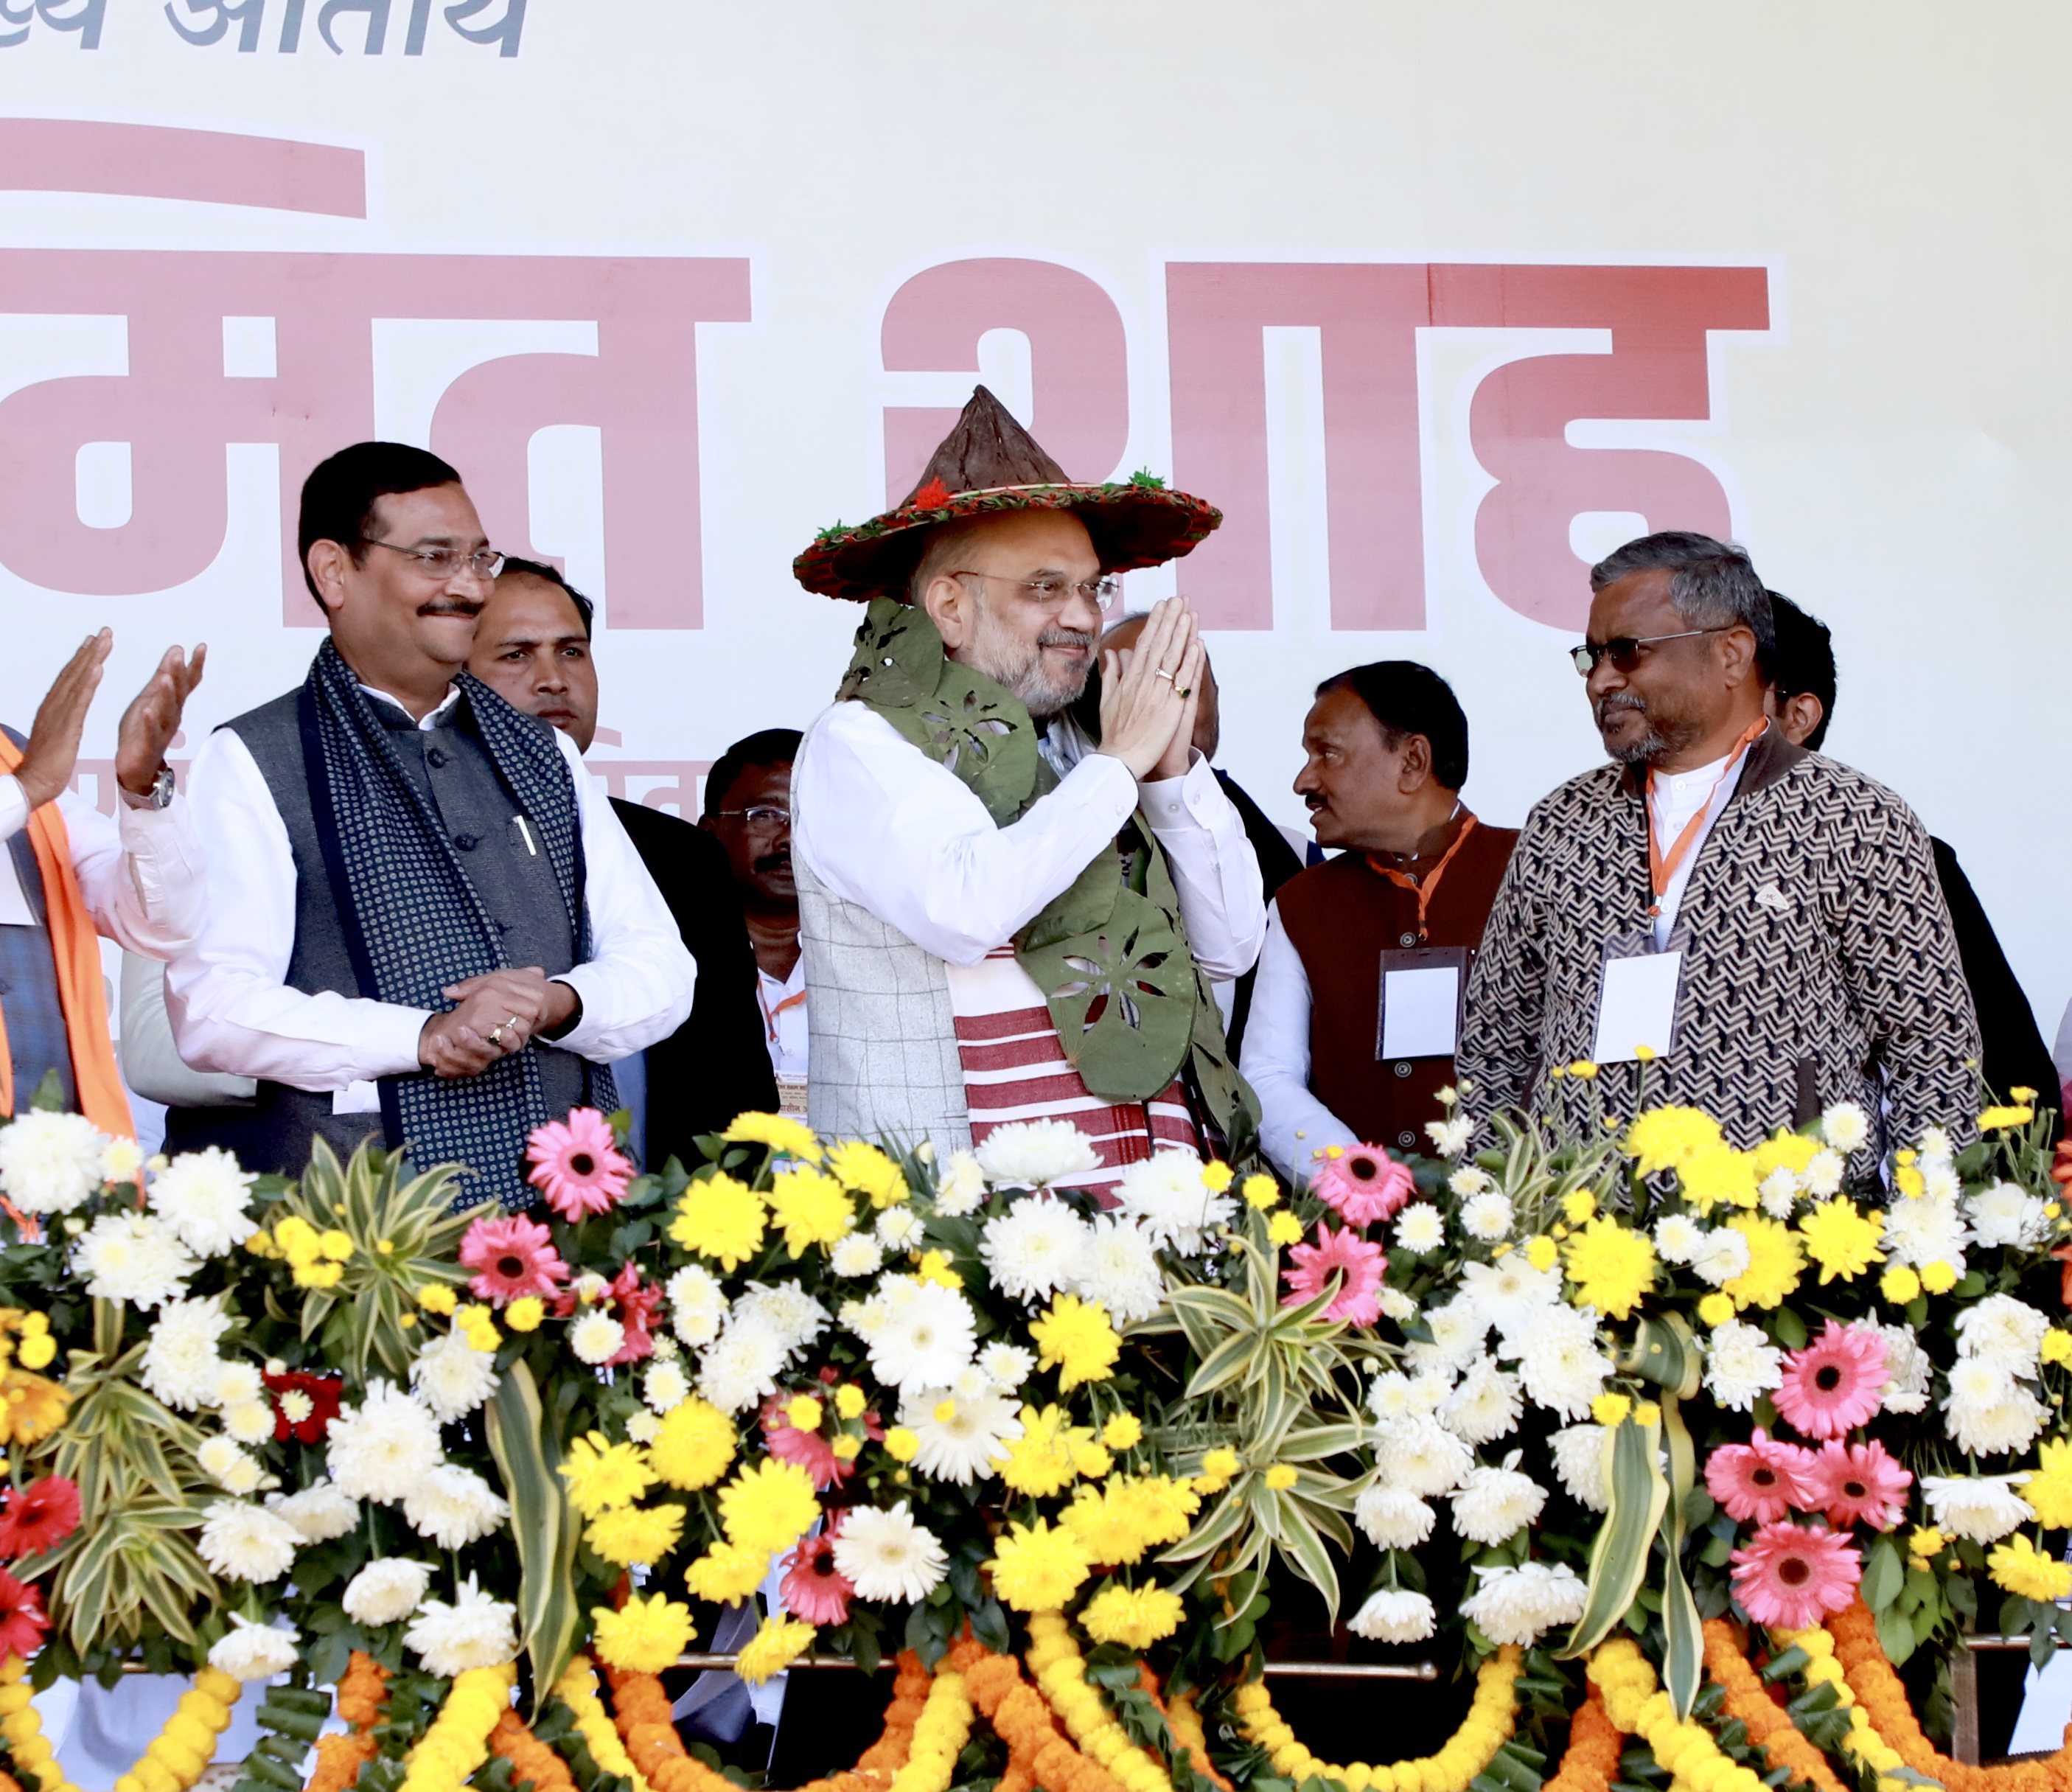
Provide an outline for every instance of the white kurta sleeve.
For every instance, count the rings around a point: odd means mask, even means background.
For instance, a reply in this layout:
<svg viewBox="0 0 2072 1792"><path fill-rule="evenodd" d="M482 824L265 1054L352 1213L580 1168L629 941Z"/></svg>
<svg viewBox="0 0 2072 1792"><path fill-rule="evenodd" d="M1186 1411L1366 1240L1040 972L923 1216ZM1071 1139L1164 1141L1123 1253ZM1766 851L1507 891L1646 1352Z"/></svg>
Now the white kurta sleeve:
<svg viewBox="0 0 2072 1792"><path fill-rule="evenodd" d="M1312 996L1303 962L1281 924L1277 903L1269 908L1241 1054L1241 1071L1258 1096L1261 1109L1260 1142L1271 1163L1290 1180L1309 1175L1316 1152L1334 1145L1355 1147L1363 1141L1312 1094L1309 1087Z"/></svg>
<svg viewBox="0 0 2072 1792"><path fill-rule="evenodd" d="M1190 769L1179 779L1145 783L1139 787L1141 807L1173 871L1182 913L1193 955L1212 980L1232 980L1252 969L1259 957L1267 926L1261 873L1240 816L1198 750L1191 750Z"/></svg>
<svg viewBox="0 0 2072 1792"><path fill-rule="evenodd" d="M168 958L199 933L207 900L199 849L187 798L177 795L167 809L134 808L121 802L113 820L76 793L67 790L57 797L83 898L99 932L130 951L157 959ZM0 843L27 824L30 810L17 777L0 776Z"/></svg>

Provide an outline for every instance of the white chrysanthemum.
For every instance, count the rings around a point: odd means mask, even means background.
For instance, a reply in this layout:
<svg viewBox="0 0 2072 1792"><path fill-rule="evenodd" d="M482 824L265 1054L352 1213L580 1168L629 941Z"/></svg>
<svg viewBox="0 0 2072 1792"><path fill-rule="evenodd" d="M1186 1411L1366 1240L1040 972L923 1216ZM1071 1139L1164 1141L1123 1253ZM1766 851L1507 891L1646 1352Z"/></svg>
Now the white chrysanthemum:
<svg viewBox="0 0 2072 1792"><path fill-rule="evenodd" d="M1464 1200L1483 1193L1493 1186L1490 1175L1474 1165L1466 1165L1454 1170L1448 1178L1448 1186L1452 1193Z"/></svg>
<svg viewBox="0 0 2072 1792"><path fill-rule="evenodd" d="M2010 1295L1990 1295L1960 1311L1956 1321L1959 1354L1995 1362L2016 1375L2029 1375L2036 1369L2042 1342L2050 1327L2048 1315Z"/></svg>
<svg viewBox="0 0 2072 1792"><path fill-rule="evenodd" d="M269 1404L263 1399L236 1402L223 1408L220 1415L227 1433L240 1443L253 1446L272 1439L276 1428L273 1412Z"/></svg>
<svg viewBox="0 0 2072 1792"><path fill-rule="evenodd" d="M958 1399L970 1399L994 1390L991 1380L975 1362L960 1371L947 1391Z"/></svg>
<svg viewBox="0 0 2072 1792"><path fill-rule="evenodd" d="M1584 1418L1614 1369L1597 1344L1595 1312L1557 1304L1544 1309L1519 1333L1519 1372L1527 1395L1536 1404L1572 1420Z"/></svg>
<svg viewBox="0 0 2072 1792"><path fill-rule="evenodd" d="M228 1492L245 1496L257 1490L261 1472L252 1456L232 1438L221 1433L208 1436L195 1451L196 1462L204 1473Z"/></svg>
<svg viewBox="0 0 2072 1792"><path fill-rule="evenodd" d="M935 1198L935 1212L944 1217L962 1217L974 1212L985 1200L984 1173L974 1153L960 1149L952 1153L939 1179Z"/></svg>
<svg viewBox="0 0 2072 1792"><path fill-rule="evenodd" d="M182 1295L186 1279L200 1266L199 1261L156 1216L134 1211L101 1215L79 1239L72 1259L73 1274L87 1281L86 1293L92 1297L127 1301L142 1308L154 1307ZM0 1129L0 1140L15 1128Z"/></svg>
<svg viewBox="0 0 2072 1792"><path fill-rule="evenodd" d="M2001 1181L1971 1194L1967 1202L1971 1225L1980 1245L1988 1247L2010 1247L2031 1248L2044 1242L2049 1234L2049 1223L2043 1202L2029 1194L2020 1185Z"/></svg>
<svg viewBox="0 0 2072 1792"><path fill-rule="evenodd" d="M219 1341L233 1322L216 1298L168 1301L151 1329L141 1363L141 1379L147 1390L166 1404L189 1412L212 1404L216 1397L217 1384L224 1366L218 1349Z"/></svg>
<svg viewBox="0 0 2072 1792"><path fill-rule="evenodd" d="M696 1386L701 1397L728 1414L742 1412L776 1389L777 1377L786 1367L790 1355L781 1337L771 1325L736 1319L700 1357Z"/></svg>
<svg viewBox="0 0 2072 1792"><path fill-rule="evenodd" d="M874 1232L882 1247L890 1252L902 1252L920 1247L925 1232L923 1220L906 1205L894 1205L879 1215Z"/></svg>
<svg viewBox="0 0 2072 1792"><path fill-rule="evenodd" d="M1235 1215L1237 1202L1233 1195L1211 1192L1202 1178L1203 1165L1193 1152L1179 1148L1157 1150L1149 1159L1127 1165L1115 1190L1124 1212L1140 1221L1153 1244L1191 1257L1207 1249L1211 1235L1228 1226Z"/></svg>
<svg viewBox="0 0 2072 1792"><path fill-rule="evenodd" d="M1714 1328L1706 1341L1706 1387L1719 1406L1743 1412L1752 1410L1757 1398L1775 1391L1781 1384L1784 1353L1771 1344L1762 1329L1736 1318Z"/></svg>
<svg viewBox="0 0 2072 1792"><path fill-rule="evenodd" d="M779 1338L787 1353L795 1353L813 1343L832 1322L825 1308L796 1283L787 1282L769 1284L751 1282L735 1305L730 1321L731 1325L764 1325Z"/></svg>
<svg viewBox="0 0 2072 1792"><path fill-rule="evenodd" d="M1991 1405L1951 1404L1946 1416L1946 1428L1953 1440L1966 1453L1976 1456L2004 1455L2026 1451L2048 1420L2049 1410L2022 1387L2019 1387L2005 1399Z"/></svg>
<svg viewBox="0 0 2072 1792"><path fill-rule="evenodd" d="M1674 1264L1688 1264L1695 1258L1704 1236L1704 1231L1692 1217L1686 1214L1668 1214L1658 1219L1652 1232L1656 1252L1663 1260Z"/></svg>
<svg viewBox="0 0 2072 1792"><path fill-rule="evenodd" d="M498 1385L495 1352L475 1349L464 1333L455 1329L428 1343L414 1360L410 1369L413 1387L441 1421L453 1421L477 1410L495 1391Z"/></svg>
<svg viewBox="0 0 2072 1792"><path fill-rule="evenodd" d="M1375 1435L1375 1461L1380 1482L1428 1498L1450 1492L1472 1469L1474 1461L1468 1446L1431 1416L1412 1416L1379 1428Z"/></svg>
<svg viewBox="0 0 2072 1792"><path fill-rule="evenodd" d="M1824 1109L1820 1121L1824 1142L1845 1157L1863 1149L1868 1141L1870 1134L1869 1120L1863 1108L1852 1101L1840 1101Z"/></svg>
<svg viewBox="0 0 2072 1792"><path fill-rule="evenodd" d="M625 1342L625 1330L622 1322L598 1307L585 1313L568 1328L567 1340L570 1350L580 1361L592 1367L603 1365L618 1353Z"/></svg>
<svg viewBox="0 0 2072 1792"><path fill-rule="evenodd" d="M247 1362L225 1362L220 1367L213 1391L213 1404L226 1408L264 1400L265 1389L260 1371Z"/></svg>
<svg viewBox="0 0 2072 1792"><path fill-rule="evenodd" d="M187 1247L202 1257L220 1257L244 1242L258 1228L246 1210L257 1173L241 1170L235 1157L214 1145L200 1151L180 1154L150 1181L148 1203Z"/></svg>
<svg viewBox="0 0 2072 1792"><path fill-rule="evenodd" d="M1424 1200L1410 1202L1395 1223L1392 1236L1395 1248L1410 1256L1423 1256L1443 1247L1445 1239L1445 1218L1437 1206Z"/></svg>
<svg viewBox="0 0 2072 1792"><path fill-rule="evenodd" d="M1098 1169L1101 1160L1090 1138L1067 1122L1058 1120L1009 1123L994 1128L975 1153L979 1168L989 1183L1040 1188Z"/></svg>
<svg viewBox="0 0 2072 1792"><path fill-rule="evenodd" d="M1803 1186L1798 1175L1787 1167L1781 1165L1771 1171L1758 1186L1758 1198L1762 1211L1769 1217L1781 1219L1789 1219L1794 1210Z"/></svg>
<svg viewBox="0 0 2072 1792"><path fill-rule="evenodd" d="M654 1412L643 1408L631 1414L625 1421L626 1435L630 1441L642 1445L651 1444L660 1433L660 1420Z"/></svg>
<svg viewBox="0 0 2072 1792"><path fill-rule="evenodd" d="M479 1590L473 1576L458 1587L454 1603L423 1599L416 1621L405 1634L405 1644L417 1654L428 1673L447 1679L472 1668L496 1667L515 1658L518 1651L516 1607Z"/></svg>
<svg viewBox="0 0 2072 1792"><path fill-rule="evenodd" d="M264 1680L294 1668L298 1658L299 1634L292 1625L261 1624L236 1613L231 1613L231 1630L211 1648L208 1658L211 1667L242 1683Z"/></svg>
<svg viewBox="0 0 2072 1792"><path fill-rule="evenodd" d="M1745 1233L1723 1226L1705 1233L1691 1263L1694 1272L1700 1279L1718 1288L1747 1271L1751 1260L1751 1247Z"/></svg>
<svg viewBox="0 0 2072 1792"><path fill-rule="evenodd" d="M642 1397L647 1406L657 1414L665 1414L680 1404L690 1393L690 1381L680 1365L674 1362L661 1361L650 1362L641 1383Z"/></svg>
<svg viewBox="0 0 2072 1792"><path fill-rule="evenodd" d="M1079 1275L1090 1240L1088 1227L1070 1206L1052 1197L1041 1196L1013 1202L1005 1213L988 1220L982 1229L980 1255L994 1287L1009 1297L1030 1301L1046 1301L1060 1288L1070 1286Z"/></svg>
<svg viewBox="0 0 2072 1792"><path fill-rule="evenodd" d="M1419 1547L1429 1538L1436 1521L1436 1510L1425 1500L1406 1488L1376 1485L1363 1490L1356 1500L1353 1517L1361 1530L1379 1549L1408 1549Z"/></svg>
<svg viewBox="0 0 2072 1792"><path fill-rule="evenodd" d="M1436 1410L1437 1399L1428 1404L1421 1404L1412 1379L1398 1371L1388 1370L1377 1373L1368 1387L1367 1404L1377 1420L1383 1424ZM1449 1378L1434 1377L1442 1397L1450 1388Z"/></svg>
<svg viewBox="0 0 2072 1792"><path fill-rule="evenodd" d="M1499 1191L1490 1190L1474 1195L1463 1204L1460 1215L1461 1224L1471 1237L1486 1243L1507 1238L1512 1228L1515 1215L1510 1198Z"/></svg>
<svg viewBox="0 0 2072 1792"><path fill-rule="evenodd" d="M1914 1197L1897 1196L1885 1210L1882 1247L1890 1258L1918 1269L1937 1261L1947 1262L1962 1273L1964 1252L1971 1238L1960 1206L1954 1195L1940 1198L1926 1193Z"/></svg>
<svg viewBox="0 0 2072 1792"><path fill-rule="evenodd" d="M1411 1643L1431 1637L1436 1627L1434 1609L1428 1596L1406 1589L1387 1589L1372 1593L1350 1621L1350 1629L1357 1635L1367 1639L1391 1643Z"/></svg>
<svg viewBox="0 0 2072 1792"><path fill-rule="evenodd" d="M1610 1497L1605 1459L1607 1434L1605 1426L1586 1421L1556 1430L1550 1439L1556 1475L1569 1497L1591 1511L1601 1513L1609 1510Z"/></svg>
<svg viewBox="0 0 2072 1792"><path fill-rule="evenodd" d="M1118 1326L1151 1317L1165 1304L1166 1284L1151 1241L1139 1225L1127 1218L1110 1215L1097 1217L1088 1229L1086 1246L1071 1289L1082 1298L1100 1302Z"/></svg>
<svg viewBox="0 0 2072 1792"><path fill-rule="evenodd" d="M1425 1308L1422 1316L1433 1335L1429 1345L1413 1345L1405 1354L1414 1369L1437 1368L1456 1374L1482 1352L1490 1322L1476 1301L1465 1293L1439 1305Z"/></svg>
<svg viewBox="0 0 2072 1792"><path fill-rule="evenodd" d="M328 1430L327 1467L331 1480L347 1497L390 1504L405 1497L443 1459L438 1425L429 1407L384 1379L372 1380L360 1408L343 1409Z"/></svg>
<svg viewBox="0 0 2072 1792"><path fill-rule="evenodd" d="M390 1557L372 1560L350 1580L339 1601L345 1613L357 1622L372 1627L396 1622L415 1612L423 1598L431 1572L428 1564L413 1560Z"/></svg>
<svg viewBox="0 0 2072 1792"><path fill-rule="evenodd" d="M901 1290L893 1285L910 1279L888 1277L882 1286L895 1306L868 1345L871 1367L881 1381L898 1387L947 1386L972 1358L976 1324L970 1305L960 1293L934 1284L912 1284L907 1299L898 1300Z"/></svg>
<svg viewBox="0 0 2072 1792"><path fill-rule="evenodd" d="M268 1507L290 1524L306 1543L314 1543L332 1540L351 1532L360 1522L360 1509L357 1502L341 1492L327 1478L321 1478L292 1495L269 1495Z"/></svg>
<svg viewBox="0 0 2072 1792"><path fill-rule="evenodd" d="M1515 1567L1477 1568L1482 1582L1474 1593L1462 1603L1461 1611L1491 1641L1500 1645L1527 1646L1548 1629L1579 1621L1584 1611L1588 1584L1570 1567L1532 1561Z"/></svg>
<svg viewBox="0 0 2072 1792"><path fill-rule="evenodd" d="M985 1347L978 1354L976 1364L993 1385L1005 1392L1011 1392L1021 1387L1035 1367L1035 1358L1030 1351L1018 1346L997 1342Z"/></svg>
<svg viewBox="0 0 2072 1792"><path fill-rule="evenodd" d="M1960 1355L1951 1366L1947 1377L1948 1391L1942 1404L1954 1413L1956 1410L1991 1407L2012 1397L2016 1391L2015 1376L2007 1365L1993 1358Z"/></svg>
<svg viewBox="0 0 2072 1792"><path fill-rule="evenodd" d="M403 1501L404 1516L419 1535L448 1550L458 1549L500 1529L510 1517L510 1506L479 1473L450 1462L431 1470Z"/></svg>
<svg viewBox="0 0 2072 1792"><path fill-rule="evenodd" d="M1937 1527L1984 1544L2002 1539L2035 1517L2034 1510L2012 1488L2015 1476L1944 1477L1923 1475L1919 1486Z"/></svg>
<svg viewBox="0 0 2072 1792"><path fill-rule="evenodd" d="M1924 1192L1929 1198L1940 1201L1957 1199L1962 1190L1962 1183L1953 1165L1947 1161L1923 1161L1920 1166L1924 1180Z"/></svg>
<svg viewBox="0 0 2072 1792"><path fill-rule="evenodd" d="M857 1597L874 1601L916 1605L944 1580L947 1562L946 1552L934 1534L914 1520L903 1499L887 1511L862 1506L849 1507L832 1546L836 1569L853 1584Z"/></svg>
<svg viewBox="0 0 2072 1792"><path fill-rule="evenodd" d="M1894 1325L1878 1327L1885 1343L1888 1380L1881 1402L1881 1411L1904 1414L1917 1414L1926 1409L1930 1391L1934 1365L1909 1326Z"/></svg>
<svg viewBox="0 0 2072 1792"><path fill-rule="evenodd" d="M1416 1304L1406 1292L1400 1289L1384 1284L1376 1293L1381 1313L1400 1325L1414 1316L1417 1310Z"/></svg>
<svg viewBox="0 0 2072 1792"><path fill-rule="evenodd" d="M109 1141L82 1115L30 1109L0 1129L0 1190L22 1211L36 1215L71 1212L85 1202L102 1185L104 1153Z"/></svg>
<svg viewBox="0 0 2072 1792"><path fill-rule="evenodd" d="M1448 1428L1471 1445L1488 1444L1515 1429L1523 1408L1519 1378L1502 1371L1494 1359L1485 1354L1469 1367L1458 1386L1440 1408L1438 1416Z"/></svg>
<svg viewBox="0 0 2072 1792"><path fill-rule="evenodd" d="M923 1389L905 1399L901 1420L914 1431L919 1443L912 1466L931 1478L964 1486L993 1477L1009 1458L1008 1444L1023 1435L1018 1402L991 1387L964 1398L944 1387Z"/></svg>
<svg viewBox="0 0 2072 1792"><path fill-rule="evenodd" d="M696 1348L709 1345L717 1338L727 1313L727 1299L720 1281L702 1266L689 1265L673 1272L666 1284L672 1328L682 1342Z"/></svg>
<svg viewBox="0 0 2072 1792"><path fill-rule="evenodd" d="M1462 1537L1490 1545L1501 1543L1538 1518L1548 1498L1546 1489L1514 1466L1520 1457L1514 1451L1502 1467L1478 1466L1471 1470L1451 1498L1453 1527Z"/></svg>
<svg viewBox="0 0 2072 1792"><path fill-rule="evenodd" d="M867 1300L844 1301L838 1312L838 1322L866 1344L881 1331L890 1316L890 1305L882 1294L874 1293Z"/></svg>
<svg viewBox="0 0 2072 1792"><path fill-rule="evenodd" d="M1557 1265L1536 1270L1521 1252L1511 1252L1494 1263L1462 1264L1462 1297L1488 1325L1494 1328L1508 1345L1540 1311L1560 1301L1562 1275Z"/></svg>
<svg viewBox="0 0 2072 1792"><path fill-rule="evenodd" d="M288 1572L302 1539L290 1523L265 1507L236 1501L216 1501L207 1508L197 1546L204 1562L213 1573L251 1582L271 1581Z"/></svg>
<svg viewBox="0 0 2072 1792"><path fill-rule="evenodd" d="M1457 1157L1466 1149L1473 1137L1475 1123L1467 1116L1457 1116L1450 1119L1426 1123L1424 1131L1441 1157L1449 1159Z"/></svg>
<svg viewBox="0 0 2072 1792"><path fill-rule="evenodd" d="M136 1182L145 1165L145 1156L137 1140L125 1136L111 1136L104 1138L99 1171L103 1182Z"/></svg>
<svg viewBox="0 0 2072 1792"><path fill-rule="evenodd" d="M876 1274L883 1264L885 1248L873 1235L853 1231L837 1242L829 1256L830 1268L836 1276L856 1280Z"/></svg>

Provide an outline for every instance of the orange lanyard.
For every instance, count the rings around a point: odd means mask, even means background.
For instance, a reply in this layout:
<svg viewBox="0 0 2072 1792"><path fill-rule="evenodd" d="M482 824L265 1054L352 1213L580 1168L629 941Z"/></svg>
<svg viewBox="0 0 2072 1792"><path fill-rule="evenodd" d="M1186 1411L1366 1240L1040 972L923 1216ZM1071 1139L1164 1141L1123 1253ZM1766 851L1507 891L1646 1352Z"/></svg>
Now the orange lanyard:
<svg viewBox="0 0 2072 1792"><path fill-rule="evenodd" d="M761 979L758 976L757 990L758 1005L762 1009L769 1043L774 1045L779 1042L778 1017L788 1010L804 1003L807 998L808 991L803 989L784 998L773 1009L768 1005L763 994Z"/></svg>
<svg viewBox="0 0 2072 1792"><path fill-rule="evenodd" d="M1420 881L1416 873L1400 870L1382 862L1379 856L1371 852L1365 856L1370 868L1399 887L1415 892L1417 898L1418 922L1417 939L1421 944L1428 938L1427 918L1429 905L1449 865L1477 824L1477 818L1470 812L1463 811L1463 823L1455 839L1427 877Z"/></svg>
<svg viewBox="0 0 2072 1792"><path fill-rule="evenodd" d="M1655 772L1651 767L1646 777L1646 797L1651 879L1654 900L1647 912L1651 918L1659 918L1668 890L1682 861L1692 847L1711 810L1712 800L1748 749L1768 726L1767 719L1758 719L1741 735L1703 804L1683 828L1666 856L1660 849L1652 802L1655 783Z"/></svg>

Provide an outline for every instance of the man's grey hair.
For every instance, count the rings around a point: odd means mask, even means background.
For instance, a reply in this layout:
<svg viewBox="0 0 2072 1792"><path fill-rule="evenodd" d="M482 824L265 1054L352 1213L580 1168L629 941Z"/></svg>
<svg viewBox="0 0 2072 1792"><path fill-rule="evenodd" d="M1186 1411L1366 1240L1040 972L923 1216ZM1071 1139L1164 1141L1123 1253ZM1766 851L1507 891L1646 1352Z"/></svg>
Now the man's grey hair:
<svg viewBox="0 0 2072 1792"><path fill-rule="evenodd" d="M931 528L919 562L909 582L908 600L917 607L920 606L930 586L937 577L956 572L970 539L983 529L989 518L977 516Z"/></svg>
<svg viewBox="0 0 2072 1792"><path fill-rule="evenodd" d="M1593 593L1634 573L1663 569L1671 573L1669 596L1684 625L1695 629L1746 626L1753 634L1766 665L1774 656L1776 637L1773 611L1766 588L1743 548L1692 532L1666 531L1627 542L1590 569L1590 584Z"/></svg>

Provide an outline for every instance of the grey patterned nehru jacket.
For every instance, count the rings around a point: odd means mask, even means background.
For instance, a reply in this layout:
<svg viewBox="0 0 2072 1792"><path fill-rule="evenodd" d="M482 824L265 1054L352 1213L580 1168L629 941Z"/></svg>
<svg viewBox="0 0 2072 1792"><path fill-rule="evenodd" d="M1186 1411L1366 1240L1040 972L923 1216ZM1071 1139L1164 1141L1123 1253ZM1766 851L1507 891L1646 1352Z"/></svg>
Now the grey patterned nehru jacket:
<svg viewBox="0 0 2072 1792"><path fill-rule="evenodd" d="M1968 1137L1977 1109L1978 1029L1925 830L1904 801L1860 773L1788 743L1773 729L1750 748L1739 783L1699 851L1675 921L1686 949L1674 1053L1646 1067L1645 1099L1704 1108L1742 1148L1841 1099L1856 1100L1877 1123L1883 1101L1892 1137L1909 1145L1930 1124ZM1475 1117L1516 1107L1587 1124L1593 1096L1610 1115L1632 1113L1640 1065L1606 1065L1595 1084L1547 1079L1544 1067L1590 1056L1605 943L1646 929L1651 896L1643 795L1622 769L1607 764L1569 781L1533 808L1514 853L1474 968L1457 1067Z"/></svg>

